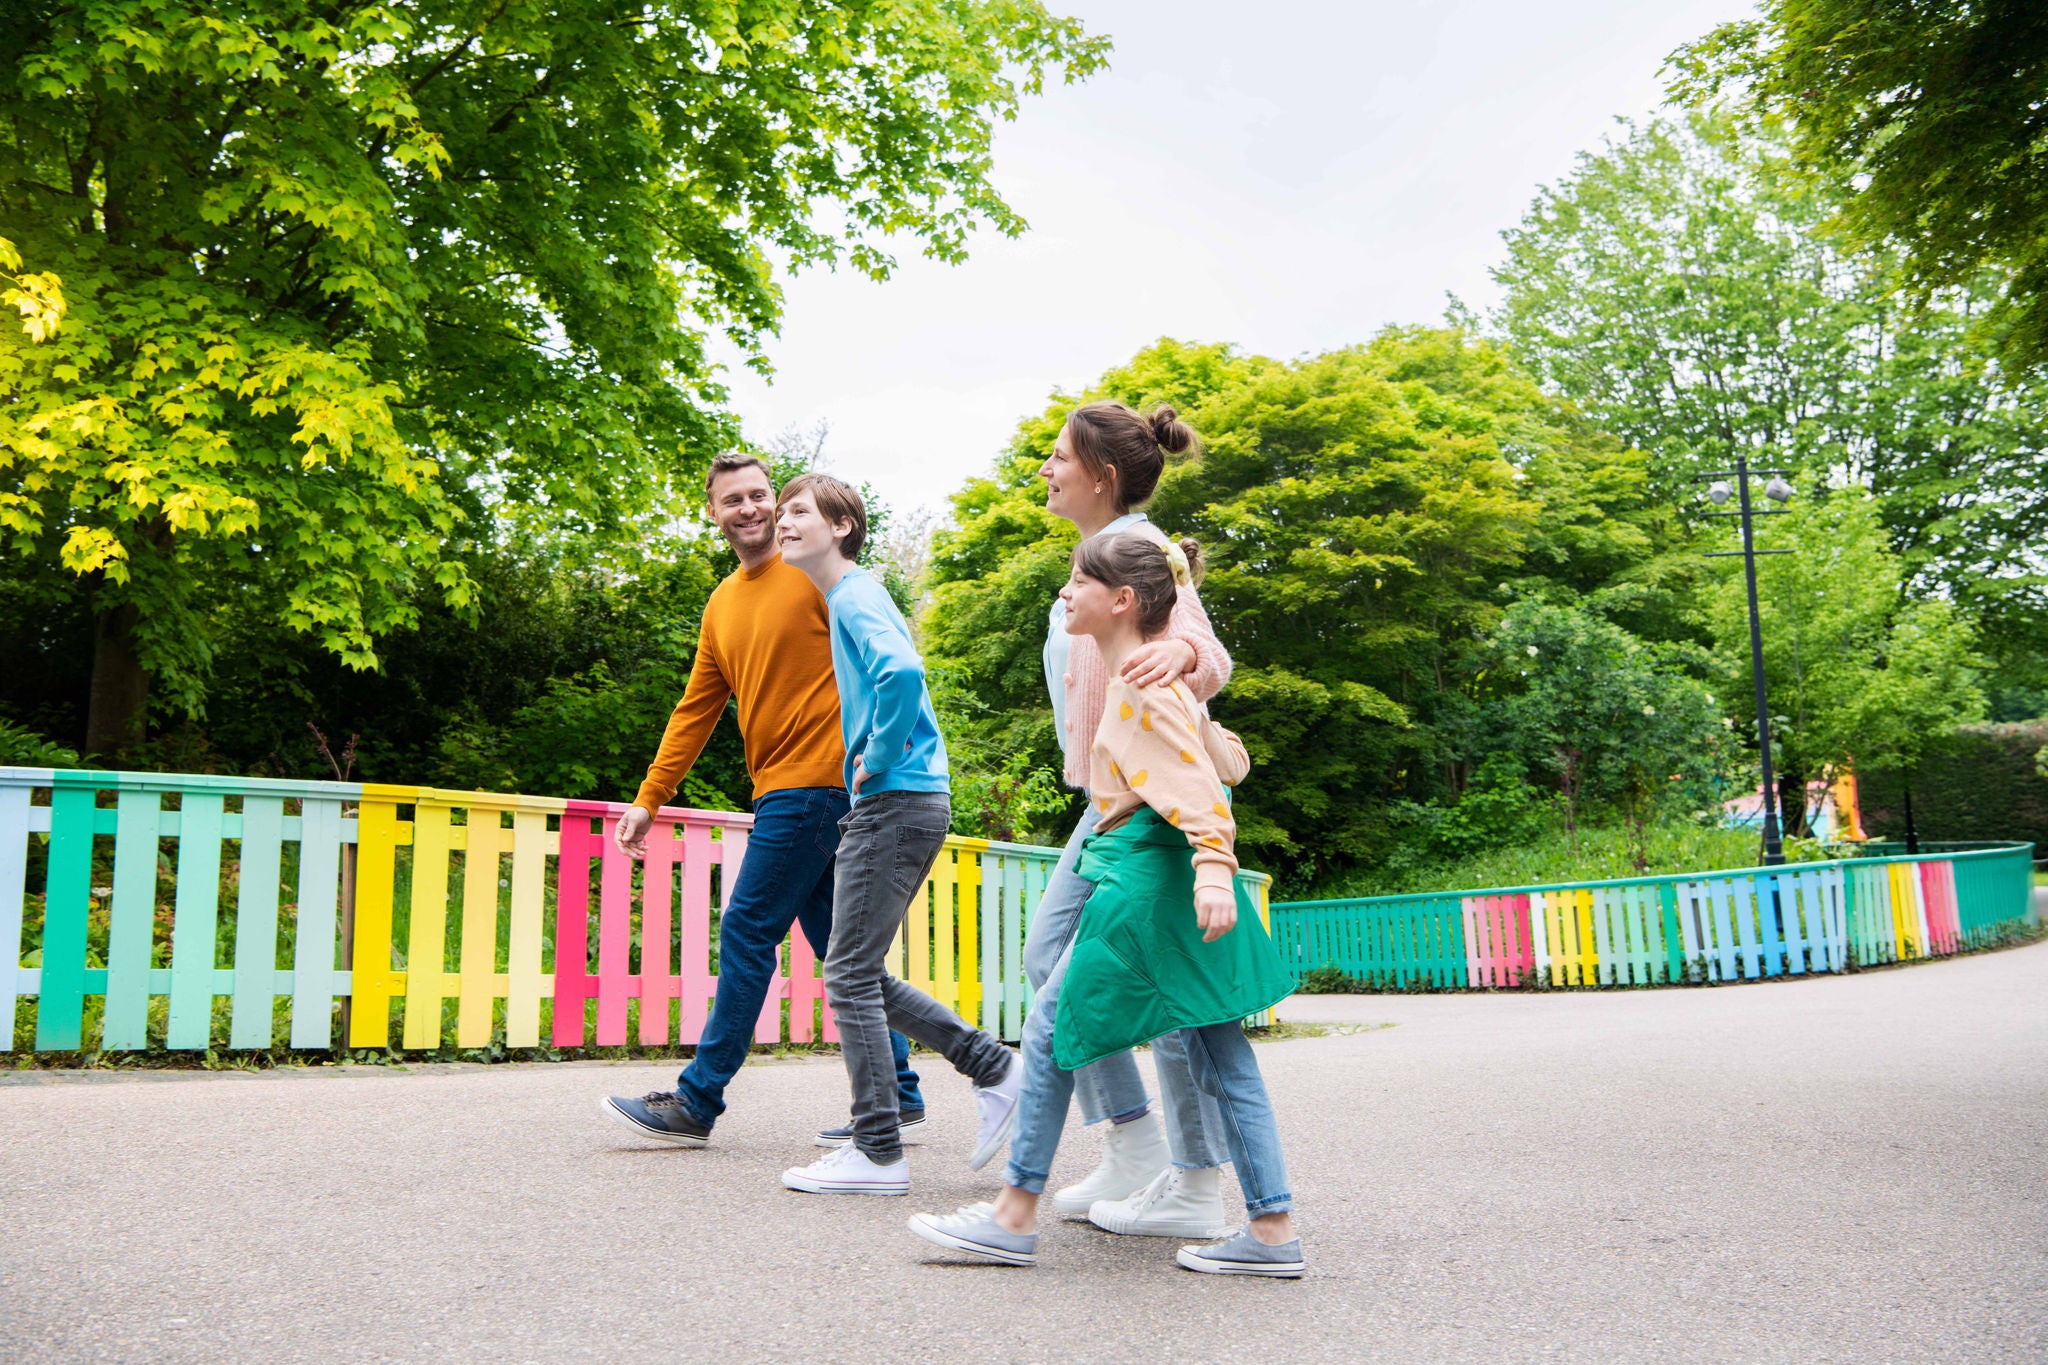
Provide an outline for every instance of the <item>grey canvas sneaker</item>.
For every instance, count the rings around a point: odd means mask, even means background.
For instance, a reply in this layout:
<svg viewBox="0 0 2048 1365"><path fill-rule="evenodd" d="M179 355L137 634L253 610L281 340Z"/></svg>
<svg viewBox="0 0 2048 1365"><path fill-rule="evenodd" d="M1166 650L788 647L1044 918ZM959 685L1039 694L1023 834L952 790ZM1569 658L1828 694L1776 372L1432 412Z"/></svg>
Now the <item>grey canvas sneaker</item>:
<svg viewBox="0 0 2048 1365"><path fill-rule="evenodd" d="M1181 1248L1177 1255L1178 1265L1202 1273L1297 1278L1303 1275L1305 1268L1300 1238L1278 1245L1268 1245L1251 1236L1246 1226L1224 1240L1208 1246Z"/></svg>
<svg viewBox="0 0 2048 1365"><path fill-rule="evenodd" d="M1024 1266L1034 1264L1038 1235L1012 1233L1002 1228L993 1218L993 1204L982 1203L963 1207L952 1215L916 1214L907 1223L908 1228L922 1238L939 1246L986 1257L1005 1264Z"/></svg>
<svg viewBox="0 0 2048 1365"><path fill-rule="evenodd" d="M674 1092L651 1092L640 1098L608 1097L601 1100L601 1108L608 1115L647 1138L688 1147L702 1147L707 1144L712 1129L693 1117Z"/></svg>

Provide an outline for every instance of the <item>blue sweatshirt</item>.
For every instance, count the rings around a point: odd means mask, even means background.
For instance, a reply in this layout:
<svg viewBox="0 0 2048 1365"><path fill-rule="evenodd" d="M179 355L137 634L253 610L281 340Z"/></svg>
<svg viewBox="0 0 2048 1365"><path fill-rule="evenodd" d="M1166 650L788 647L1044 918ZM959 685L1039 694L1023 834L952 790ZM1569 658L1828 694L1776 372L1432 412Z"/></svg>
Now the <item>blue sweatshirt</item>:
<svg viewBox="0 0 2048 1365"><path fill-rule="evenodd" d="M906 622L880 583L864 570L853 566L827 596L832 660L839 693L842 729L846 752L845 781L851 794L857 756L867 775L854 802L883 791L950 792L947 756L925 681L924 669Z"/></svg>

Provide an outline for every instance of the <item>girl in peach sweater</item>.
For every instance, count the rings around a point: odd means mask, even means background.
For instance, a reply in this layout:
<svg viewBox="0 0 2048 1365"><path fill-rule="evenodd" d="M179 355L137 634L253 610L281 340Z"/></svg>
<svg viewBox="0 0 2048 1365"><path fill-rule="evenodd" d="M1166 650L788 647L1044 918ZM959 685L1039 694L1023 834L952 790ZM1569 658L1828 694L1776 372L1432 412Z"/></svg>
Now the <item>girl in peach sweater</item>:
<svg viewBox="0 0 2048 1365"><path fill-rule="evenodd" d="M1174 1035L1184 1048L1199 1088L1217 1103L1249 1217L1243 1227L1214 1245L1182 1247L1178 1264L1205 1273L1295 1277L1304 1269L1273 1112L1241 1020L1283 999L1295 986L1249 900L1236 885L1235 828L1224 780L1245 775L1244 753L1177 680L1137 685L1115 676L1122 659L1166 628L1174 598L1173 571L1162 549L1147 538L1123 535L1086 540L1076 549L1067 589L1067 630L1094 638L1112 675L1090 757L1090 796L1100 824L1083 848L1080 874L1095 884L1066 964L1064 987L1050 1007L1042 995L1026 1024L1024 1084L1004 1187L993 1204L973 1205L951 1216L917 1215L910 1228L930 1242L1016 1265L1035 1261L1037 1209L1072 1094L1074 1069L1144 1041Z"/></svg>

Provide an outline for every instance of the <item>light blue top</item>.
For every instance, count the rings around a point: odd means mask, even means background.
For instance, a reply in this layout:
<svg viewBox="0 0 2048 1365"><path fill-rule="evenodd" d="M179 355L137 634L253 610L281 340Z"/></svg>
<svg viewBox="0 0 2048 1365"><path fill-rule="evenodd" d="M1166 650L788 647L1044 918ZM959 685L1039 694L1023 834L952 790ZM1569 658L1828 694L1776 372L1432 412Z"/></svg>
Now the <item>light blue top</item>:
<svg viewBox="0 0 2048 1365"><path fill-rule="evenodd" d="M1056 596L1052 605L1043 656L1043 665L1054 718L1055 732L1064 753L1067 741L1064 680L1068 671L1073 637L1065 631L1066 607L1064 599ZM1113 535L1149 520L1143 512L1131 512L1118 517L1100 530L1096 535Z"/></svg>
<svg viewBox="0 0 2048 1365"><path fill-rule="evenodd" d="M826 597L830 626L830 641L846 754L844 769L847 788L852 794L855 757L860 759L867 776L853 803L882 791L949 792L950 786L947 756L925 680L925 672L907 623L881 584L861 567L851 567Z"/></svg>

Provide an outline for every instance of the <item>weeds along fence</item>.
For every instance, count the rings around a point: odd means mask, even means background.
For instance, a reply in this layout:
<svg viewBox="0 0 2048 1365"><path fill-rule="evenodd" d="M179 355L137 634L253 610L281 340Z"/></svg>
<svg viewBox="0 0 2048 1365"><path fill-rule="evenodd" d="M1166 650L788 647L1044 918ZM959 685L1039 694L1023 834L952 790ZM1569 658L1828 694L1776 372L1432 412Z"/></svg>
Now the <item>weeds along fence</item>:
<svg viewBox="0 0 2048 1365"><path fill-rule="evenodd" d="M522 1049L696 1043L716 993L717 913L746 855L750 815L666 808L655 819L644 863L620 854L611 837L626 804L388 785L0 767L0 1019L10 1022L0 1048L71 1052L225 1048ZM993 1032L1018 1039L1029 997L1021 962L1024 933L1059 850L951 837L894 946L891 970ZM814 951L799 931L787 943L754 1035L760 1043L837 1041ZM1247 872L1246 887L1263 907L1267 878Z"/></svg>
<svg viewBox="0 0 2048 1365"><path fill-rule="evenodd" d="M1885 855L1731 871L1559 885L1340 900L1274 903L1270 908L1273 936L1298 975L1324 968L1378 989L1445 988L1586 987L1695 983L1824 972L1938 956L2001 940L2035 922L2031 843L1937 846L1918 856Z"/></svg>

